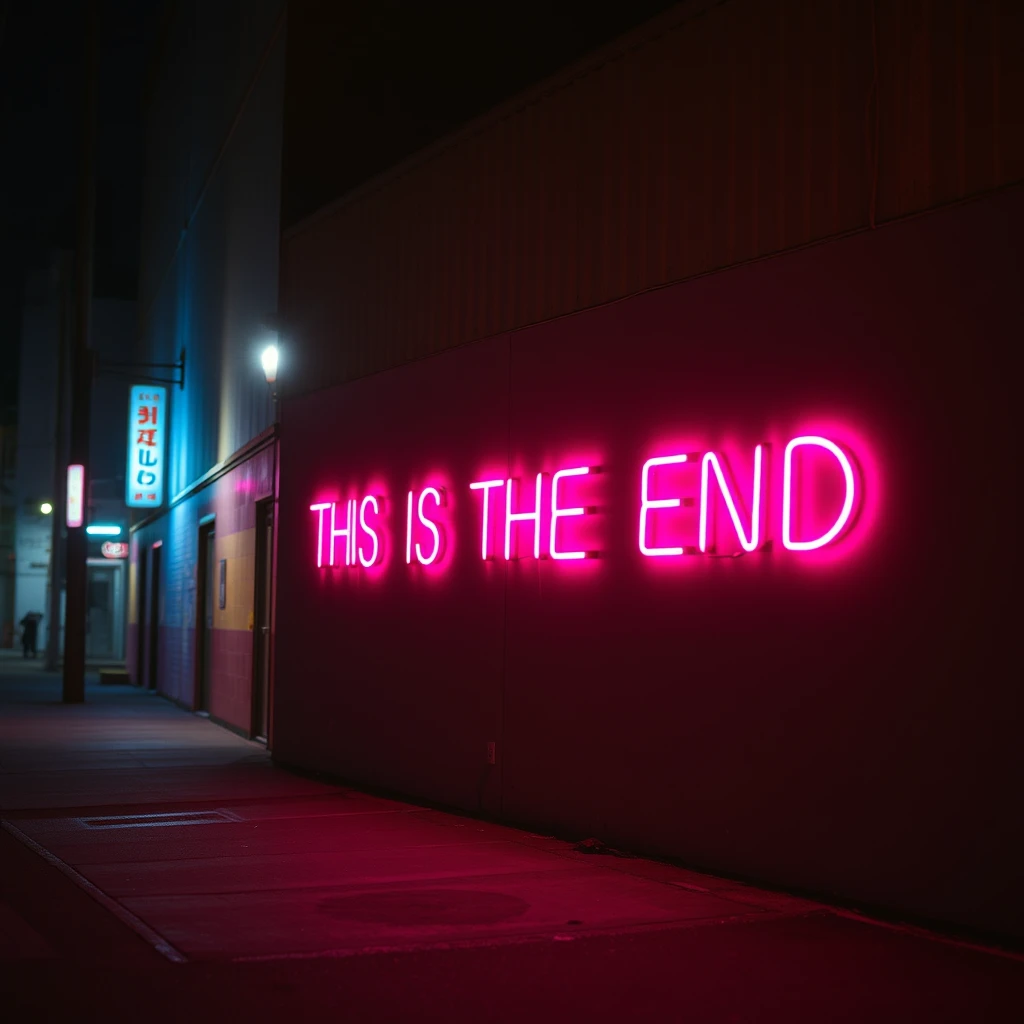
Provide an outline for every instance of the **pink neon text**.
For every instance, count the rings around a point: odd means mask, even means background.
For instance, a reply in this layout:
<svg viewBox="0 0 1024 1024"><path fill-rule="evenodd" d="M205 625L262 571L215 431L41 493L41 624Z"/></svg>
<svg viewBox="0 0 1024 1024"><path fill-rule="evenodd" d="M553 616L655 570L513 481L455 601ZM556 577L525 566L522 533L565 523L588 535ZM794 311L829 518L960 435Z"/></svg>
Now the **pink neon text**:
<svg viewBox="0 0 1024 1024"><path fill-rule="evenodd" d="M368 569L379 560L381 549L378 534L367 518L367 509L371 510L373 515L380 515L380 506L377 496L367 495L360 500L350 499L343 503L343 511L339 512L338 502L322 502L309 505L310 511L317 512L317 566L322 568L325 563L325 545L327 550L327 565L332 566L338 565L353 566L359 564ZM338 555L337 547L339 538L344 538L343 563Z"/></svg>
<svg viewBox="0 0 1024 1024"><path fill-rule="evenodd" d="M729 472L724 457L712 450L702 454L674 454L647 459L642 468L638 540L640 553L648 557L668 557L711 552L727 554L751 553L763 546L767 540L764 529L765 465L765 447L759 444L753 451L749 509L745 508L734 479ZM817 435L806 435L791 439L785 448L780 516L783 548L794 551L816 550L836 539L850 521L856 497L855 475L849 456L833 441ZM843 475L843 505L832 522L815 537L794 539L793 510L794 477L793 454L802 447L822 449L834 459ZM694 462L700 460L698 543L693 546L678 543L658 546L650 542L658 515L694 502L692 497L683 498L658 484L658 468ZM724 505L729 525L715 522L715 487ZM715 537L727 537L731 534L737 547L727 551L725 542L717 543Z"/></svg>
<svg viewBox="0 0 1024 1024"><path fill-rule="evenodd" d="M424 506L427 501L432 503L432 512L445 505L445 489L428 486L421 491L415 500L415 491L409 490L407 497L406 536L406 563L410 565L414 557L419 564L430 565L439 559L443 551L443 536L439 524L428 517ZM424 547L419 540L414 540L414 498L416 511L415 524L421 533L425 529L431 538L429 549Z"/></svg>

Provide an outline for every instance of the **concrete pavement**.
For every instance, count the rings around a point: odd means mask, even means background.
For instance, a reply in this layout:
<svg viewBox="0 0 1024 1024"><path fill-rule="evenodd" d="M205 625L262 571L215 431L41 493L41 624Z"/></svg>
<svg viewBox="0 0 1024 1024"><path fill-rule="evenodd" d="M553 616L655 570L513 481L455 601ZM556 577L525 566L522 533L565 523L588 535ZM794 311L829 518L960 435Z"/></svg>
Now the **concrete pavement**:
<svg viewBox="0 0 1024 1024"><path fill-rule="evenodd" d="M862 921L833 908L644 860L584 853L559 840L370 795L294 775L273 766L264 749L137 688L91 685L85 706L61 706L58 678L4 658L0 666L0 979L4 1002L27 1019L137 1019L165 1019L242 1012L259 1019L332 1015L355 1020L755 1020L1020 1020L1024 1009L1024 963L1020 958Z"/></svg>

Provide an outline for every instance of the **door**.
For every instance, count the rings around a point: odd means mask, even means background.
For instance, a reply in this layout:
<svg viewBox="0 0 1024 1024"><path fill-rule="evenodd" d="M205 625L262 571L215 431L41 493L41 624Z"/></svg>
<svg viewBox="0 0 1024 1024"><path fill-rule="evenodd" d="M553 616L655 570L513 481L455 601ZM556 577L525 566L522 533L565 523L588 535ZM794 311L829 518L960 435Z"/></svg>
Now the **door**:
<svg viewBox="0 0 1024 1024"><path fill-rule="evenodd" d="M255 623L252 698L252 720L251 731L254 737L266 740L268 735L269 700L271 663L271 629L273 546L273 503L271 499L257 504L256 560L255 571L254 613Z"/></svg>
<svg viewBox="0 0 1024 1024"><path fill-rule="evenodd" d="M148 553L146 548L140 546L137 569L136 594L135 600L136 606L136 647L135 684L140 686L144 685L146 641L146 628L147 560Z"/></svg>
<svg viewBox="0 0 1024 1024"><path fill-rule="evenodd" d="M196 665L195 710L208 712L210 704L211 660L215 591L214 586L215 565L214 548L215 533L213 521L200 525L199 534L197 581Z"/></svg>
<svg viewBox="0 0 1024 1024"><path fill-rule="evenodd" d="M91 561L87 566L86 656L87 660L97 662L112 661L116 658L115 641L115 566L108 563L95 563Z"/></svg>
<svg viewBox="0 0 1024 1024"><path fill-rule="evenodd" d="M158 544L152 547L150 551L149 580L149 615L148 630L149 634L148 651L148 689L156 690L158 686L159 646L159 627L161 559L162 546Z"/></svg>

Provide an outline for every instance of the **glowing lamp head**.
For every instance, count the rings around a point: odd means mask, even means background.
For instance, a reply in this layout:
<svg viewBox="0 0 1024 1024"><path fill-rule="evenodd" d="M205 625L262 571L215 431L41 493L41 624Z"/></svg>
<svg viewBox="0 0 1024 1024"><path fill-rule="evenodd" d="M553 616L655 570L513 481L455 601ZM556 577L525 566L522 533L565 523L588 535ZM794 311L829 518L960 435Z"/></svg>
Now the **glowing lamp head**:
<svg viewBox="0 0 1024 1024"><path fill-rule="evenodd" d="M262 367L267 383L271 384L275 383L278 371L279 355L278 347L274 344L270 344L265 347L261 356Z"/></svg>
<svg viewBox="0 0 1024 1024"><path fill-rule="evenodd" d="M49 515L52 513L53 507L51 503L47 502L43 502L40 506L40 512L44 515Z"/></svg>

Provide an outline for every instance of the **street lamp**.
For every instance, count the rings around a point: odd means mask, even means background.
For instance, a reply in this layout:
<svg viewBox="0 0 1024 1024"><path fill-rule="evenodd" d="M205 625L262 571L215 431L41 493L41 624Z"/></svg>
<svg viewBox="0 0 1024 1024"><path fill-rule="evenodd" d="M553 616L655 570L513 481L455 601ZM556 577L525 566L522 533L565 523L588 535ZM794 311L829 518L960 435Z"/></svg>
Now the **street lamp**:
<svg viewBox="0 0 1024 1024"><path fill-rule="evenodd" d="M278 347L274 344L270 344L265 347L262 353L261 360L266 382L271 385L275 383L277 375L279 359L279 352Z"/></svg>
<svg viewBox="0 0 1024 1024"><path fill-rule="evenodd" d="M46 515L50 515L53 510L53 505L49 502L43 502L40 506L40 510L41 514Z"/></svg>

